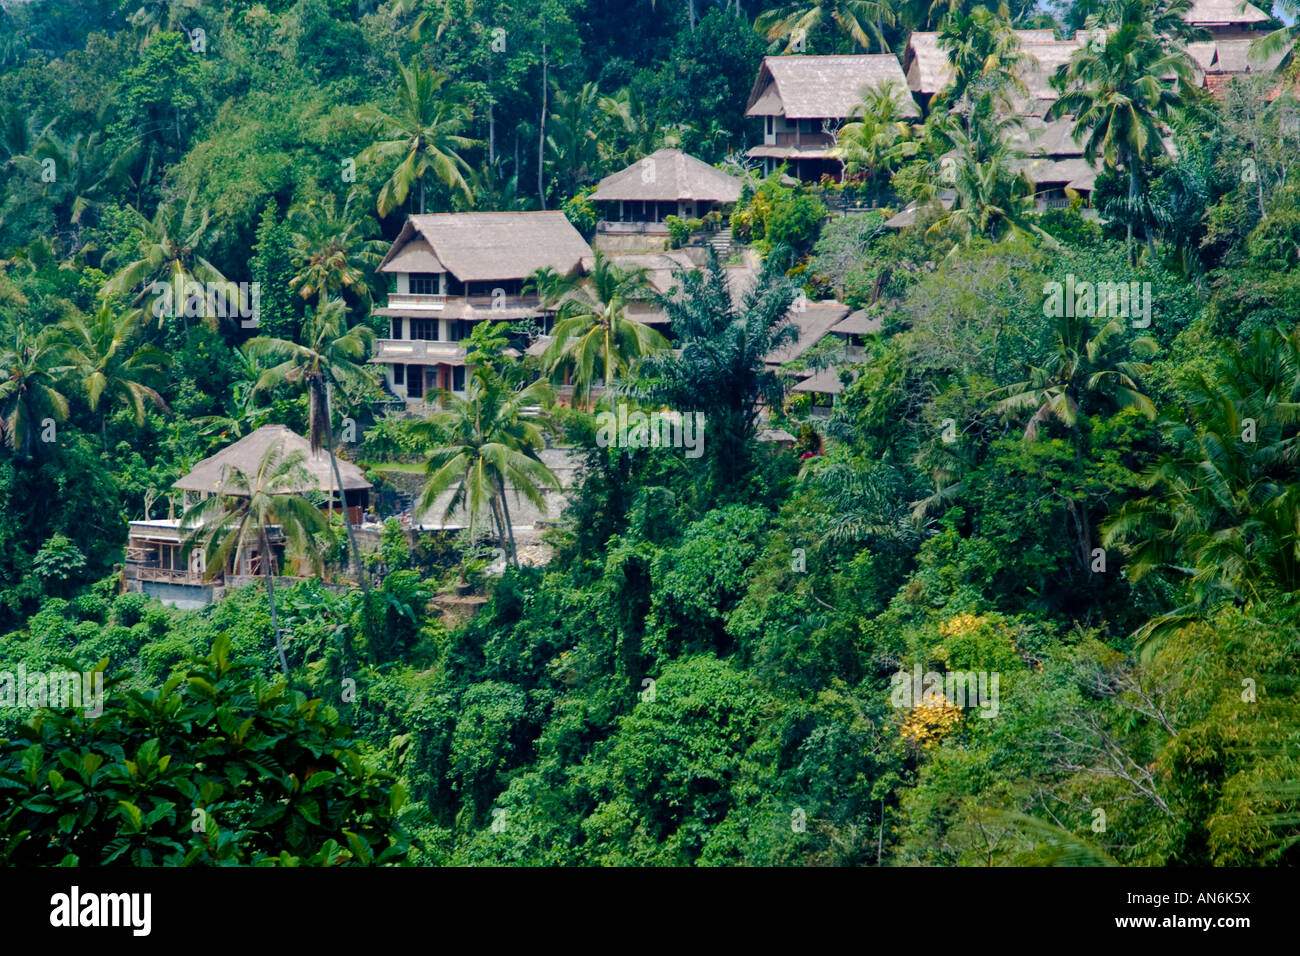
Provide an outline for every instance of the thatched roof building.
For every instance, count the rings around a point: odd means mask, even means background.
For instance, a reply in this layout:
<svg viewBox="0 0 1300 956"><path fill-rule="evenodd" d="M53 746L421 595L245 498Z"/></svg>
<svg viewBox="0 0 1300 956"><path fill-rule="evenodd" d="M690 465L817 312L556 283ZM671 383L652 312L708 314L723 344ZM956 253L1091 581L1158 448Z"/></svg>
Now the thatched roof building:
<svg viewBox="0 0 1300 956"><path fill-rule="evenodd" d="M283 457L300 452L304 459L302 465L306 476L301 485L282 489L294 493L321 492L327 494L338 491L328 453L323 450L312 454L308 440L282 425L266 425L200 462L187 474L175 482L172 487L181 491L214 494L221 493L229 470L234 468L253 478L267 451L274 445L278 445ZM344 490L348 492L368 490L372 487L356 464L339 459L338 466Z"/></svg>

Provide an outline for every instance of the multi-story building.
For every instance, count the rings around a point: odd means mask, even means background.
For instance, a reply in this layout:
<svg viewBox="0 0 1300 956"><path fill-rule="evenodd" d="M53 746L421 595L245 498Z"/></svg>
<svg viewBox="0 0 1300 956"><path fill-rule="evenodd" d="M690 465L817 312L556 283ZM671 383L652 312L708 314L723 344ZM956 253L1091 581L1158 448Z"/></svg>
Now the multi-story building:
<svg viewBox="0 0 1300 956"><path fill-rule="evenodd" d="M226 589L259 581L268 559L274 576L291 578L309 570L309 563L299 562L285 552L285 537L276 526L266 530L270 554L264 554L261 540L251 539L233 551L223 569L207 568L202 547L194 546L185 554L185 543L191 532L172 511L172 517L130 521L123 573L124 591L143 593L179 608L198 608L220 598ZM302 453L301 482L284 486L279 490L302 494L319 494L326 500L323 509L346 507L351 523L360 523L371 485L356 465L341 459L337 462L343 487L341 493L327 452L312 452L308 440L282 425L268 425L256 430L201 462L171 486L182 494L182 511L215 494L239 495L239 485L229 482L232 468L252 477L271 446L277 446L282 457Z"/></svg>
<svg viewBox="0 0 1300 956"><path fill-rule="evenodd" d="M765 56L749 97L745 116L764 120L764 144L749 149L748 157L762 161L766 174L785 162L792 177L814 182L824 175L840 180L844 165L835 155L835 130L854 115L868 90L889 82L894 87L901 116L919 117L919 111L908 92L908 85L897 58L891 54L827 56L799 55Z"/></svg>
<svg viewBox="0 0 1300 956"><path fill-rule="evenodd" d="M466 351L463 342L479 322L534 321L542 334L549 331L551 317L534 291L526 291L529 278L538 269L551 269L564 276L577 273L584 259L593 255L591 248L561 212L527 212L450 213L410 216L378 270L393 277L386 304L373 312L389 320L389 336L377 340L371 361L382 366L388 388L406 402L421 402L440 388L457 394L464 391Z"/></svg>

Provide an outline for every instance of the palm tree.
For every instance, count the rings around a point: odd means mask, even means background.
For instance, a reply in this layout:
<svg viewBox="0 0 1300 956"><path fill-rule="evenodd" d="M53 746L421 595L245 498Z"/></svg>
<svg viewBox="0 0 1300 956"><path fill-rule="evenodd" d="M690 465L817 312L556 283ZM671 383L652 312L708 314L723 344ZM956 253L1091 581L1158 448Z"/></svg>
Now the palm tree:
<svg viewBox="0 0 1300 956"><path fill-rule="evenodd" d="M541 292L544 307L558 306L551 340L541 360L553 376L565 370L573 372L574 402L584 404L590 401L592 387L598 374L608 389L618 375L626 374L638 359L654 351L668 348L664 336L650 327L627 317L626 304L631 301L648 299L651 293L645 269L621 269L597 251L590 276L585 278L557 282L553 273L536 273L529 283Z"/></svg>
<svg viewBox="0 0 1300 956"><path fill-rule="evenodd" d="M371 279L387 245L381 240L365 238L373 229L373 220L350 209L355 192L351 191L340 210L333 194L294 209L290 214L292 260L296 271L289 285L305 299L316 296L320 304L349 290L365 301L373 298Z"/></svg>
<svg viewBox="0 0 1300 956"><path fill-rule="evenodd" d="M704 414L709 434L708 451L721 489L733 487L745 474L752 456L752 440L761 408L782 408L785 398L785 382L767 363L768 355L796 340L800 329L789 318L796 291L775 256L769 258L754 285L738 300L733 297L725 271L719 266L716 255L710 254L705 269L683 275L681 287L663 304L680 350L661 350L644 358L636 381L628 388L632 396L644 405Z"/></svg>
<svg viewBox="0 0 1300 956"><path fill-rule="evenodd" d="M160 348L146 344L136 345L140 326L131 312L116 314L106 301L92 315L78 314L66 320L58 328L69 349L67 355L75 374L81 379L91 412L99 411L102 398L118 398L132 413L137 425L144 424L146 401L167 414L170 410L161 395L146 382L161 376L171 361ZM106 449L106 427L107 409L101 412L101 443Z"/></svg>
<svg viewBox="0 0 1300 956"><path fill-rule="evenodd" d="M911 140L911 128L900 108L901 97L907 95L894 83L887 80L864 91L863 99L854 110L852 119L838 130L833 154L842 161L849 175L863 174L866 181L872 184L879 176L890 173L898 161L917 152L917 144Z"/></svg>
<svg viewBox="0 0 1300 956"><path fill-rule="evenodd" d="M927 236L954 232L967 244L973 237L1002 238L1013 232L1032 234L1052 241L1032 220L1034 187L1023 172L1024 151L1010 142L1008 134L1020 125L1016 117L995 117L992 98L985 97L964 123L943 110L932 114L926 130L934 145L930 151L939 158L939 175L931 178L924 188L923 196L932 197L942 185L954 191L951 208L928 228Z"/></svg>
<svg viewBox="0 0 1300 956"><path fill-rule="evenodd" d="M214 325L217 311L213 286L229 284L219 270L197 251L208 236L209 212L198 206L196 189L190 193L183 206L173 202L160 204L151 221L134 209L134 249L125 255L108 252L103 259L107 267L118 266L118 270L99 292L102 297L135 293L132 303L137 317L143 317L145 297L168 288L170 299L155 299L152 307L161 327L169 313L184 316L188 313L186 300L196 292L201 298L202 315ZM118 265L128 255L137 257Z"/></svg>
<svg viewBox="0 0 1300 956"><path fill-rule="evenodd" d="M1054 82L1062 94L1047 111L1048 120L1072 115L1080 135L1085 158L1092 163L1099 155L1109 169L1127 173L1127 241L1131 252L1133 219L1139 215L1140 195L1139 167L1164 153L1160 125L1174 117L1189 94L1193 65L1184 50L1171 50L1149 22L1134 18L1143 16L1147 7L1141 2L1121 2L1108 7L1094 27L1109 26L1102 49L1095 49L1093 44L1085 44L1057 71ZM1171 75L1175 82L1171 87L1166 81ZM1146 243L1153 244L1149 228Z"/></svg>
<svg viewBox="0 0 1300 956"><path fill-rule="evenodd" d="M11 162L35 181L43 182L43 191L52 202L59 216L73 231L72 248L75 253L80 247L80 232L87 214L97 211L114 186L125 180L129 169L139 153L139 143L129 145L115 156L106 154L102 131L79 133L67 140L60 136L50 127L46 127L28 154L12 157ZM45 182L41 173L52 164L54 175L53 181Z"/></svg>
<svg viewBox="0 0 1300 956"><path fill-rule="evenodd" d="M1103 545L1124 547L1128 558L1125 574L1135 582L1158 570L1187 581L1190 602L1144 626L1138 636L1147 641L1162 636L1179 623L1205 614L1224 601L1243 603L1266 600L1271 592L1300 592L1300 483L1296 480L1294 463L1300 448L1295 426L1300 419L1300 333L1259 329L1245 346L1228 343L1211 374L1197 374L1189 384L1187 413L1162 425L1173 452L1161 458L1143 478L1150 494L1126 504L1103 525Z"/></svg>
<svg viewBox="0 0 1300 956"><path fill-rule="evenodd" d="M547 129L546 144L551 166L556 170L564 195L572 195L579 187L592 181L598 172L600 162L599 143L596 120L600 98L596 83L590 82L583 85L576 93L568 94L553 83L552 108Z"/></svg>
<svg viewBox="0 0 1300 956"><path fill-rule="evenodd" d="M1010 91L1025 93L1025 87L1018 74L1030 56L1021 50L1019 39L1006 21L982 6L977 6L968 13L955 13L944 20L939 31L938 47L945 51L952 71L952 79L936 99L954 109L964 98L976 100L985 95L993 95L1001 105L1009 106L1008 97Z"/></svg>
<svg viewBox="0 0 1300 956"><path fill-rule="evenodd" d="M1274 56L1281 55L1275 69L1280 73L1288 71L1294 62L1296 41L1300 38L1300 2L1296 0L1274 0L1274 4L1285 25L1259 38L1250 46L1249 57L1253 63L1262 63Z"/></svg>
<svg viewBox="0 0 1300 956"><path fill-rule="evenodd" d="M609 144L616 140L626 144L624 149L616 151L611 147L603 157L609 163L629 164L661 148L676 148L682 144L681 127L657 124L641 98L633 87L622 87L611 96L601 96L596 105L612 128L612 135L606 138Z"/></svg>
<svg viewBox="0 0 1300 956"><path fill-rule="evenodd" d="M271 531L277 528L287 542L310 561L314 570L320 571L322 561L313 536L325 530L327 524L319 508L296 490L310 483L301 451L285 456L280 441L269 447L251 475L231 466L223 474L219 490L185 511L180 526L186 531L181 552L186 559L194 547L202 544L207 577L213 577L256 547L267 588L275 646L284 675L290 676L278 621L274 586L275 556L271 543Z"/></svg>
<svg viewBox="0 0 1300 956"><path fill-rule="evenodd" d="M46 418L61 423L67 419L68 401L62 389L62 379L69 370L67 349L51 326L35 332L22 323L10 323L4 331L0 347L0 438L13 450L25 458L31 458L37 432Z"/></svg>
<svg viewBox="0 0 1300 956"><path fill-rule="evenodd" d="M227 444L229 438L238 439L267 423L271 412L270 407L259 407L256 403L256 386L266 368L259 359L249 355L245 349L235 348L232 352L238 368L238 375L231 385L231 412L227 415L215 415L194 419L193 423L204 427L203 435L210 440Z"/></svg>
<svg viewBox="0 0 1300 956"><path fill-rule="evenodd" d="M263 391L285 382L300 384L306 389L309 400L309 441L313 454L324 448L328 452L340 499L351 555L351 573L368 595L368 582L363 574L354 532L349 518L334 446L329 398L332 387L342 389L371 377L365 361L374 338L374 332L365 325L347 328L345 303L338 299L325 302L305 319L301 335L303 343L262 336L250 340L244 348L252 359L278 363L262 372L254 391Z"/></svg>
<svg viewBox="0 0 1300 956"><path fill-rule="evenodd" d="M1149 418L1154 418L1155 410L1151 400L1141 392L1138 382L1151 368L1145 363L1128 359L1125 355L1150 356L1158 350L1151 337L1141 336L1126 342L1123 338L1125 327L1119 319L1112 319L1094 332L1091 319L1084 317L1063 315L1055 320L1052 350L1043 366L1030 366L1028 379L1005 387L1005 395L997 405L999 412L1012 413L1033 410L1023 435L1027 441L1035 440L1043 422L1056 420L1072 429L1077 429L1086 405L1106 402L1115 407L1134 407Z"/></svg>
<svg viewBox="0 0 1300 956"><path fill-rule="evenodd" d="M379 193L377 209L381 218L406 201L411 187L418 184L420 214L425 212L426 176L431 173L448 188L458 193L472 206L474 197L469 185L470 167L460 153L481 143L462 134L470 117L455 86L446 87L450 76L444 73L422 70L413 59L410 66L399 66L401 84L399 88L397 110L391 114L368 106L357 113L358 119L371 124L373 134L381 139L364 150L358 155L358 162L401 160Z"/></svg>
<svg viewBox="0 0 1300 956"><path fill-rule="evenodd" d="M537 381L515 392L488 365L475 366L468 380L464 399L446 391L440 394L442 408L421 424L428 436L445 436L429 457L426 482L417 506L421 514L432 509L443 492L454 489L442 513L444 523L460 508L467 514L471 539L480 514L489 513L500 546L517 568L518 562L506 491L509 486L539 508L544 506L544 488L560 489L559 479L537 456L544 443L539 426L523 417L524 407L550 404L553 396L545 382Z"/></svg>
<svg viewBox="0 0 1300 956"><path fill-rule="evenodd" d="M894 24L894 13L886 0L795 0L782 6L760 14L755 21L755 27L771 43L786 39L785 52L802 52L803 47L814 34L833 30L850 38L856 50L869 51L874 44L883 52L890 52L883 34L883 26Z"/></svg>
<svg viewBox="0 0 1300 956"><path fill-rule="evenodd" d="M1133 407L1150 419L1155 417L1155 406L1139 387L1140 378L1150 372L1150 365L1127 356L1147 357L1158 351L1155 341L1143 335L1126 342L1123 335L1125 328L1119 319L1111 319L1094 333L1091 319L1064 315L1056 319L1052 351L1043 365L1029 368L1029 378L994 392L1004 396L994 407L1005 415L1032 411L1024 433L1025 441L1035 441L1044 422L1056 420L1071 430L1076 458L1081 468L1087 463L1081 426L1089 411L1099 410L1104 404L1112 410ZM1093 548L1092 522L1081 503L1071 500L1068 504L1077 534L1078 557L1082 566L1087 568Z"/></svg>

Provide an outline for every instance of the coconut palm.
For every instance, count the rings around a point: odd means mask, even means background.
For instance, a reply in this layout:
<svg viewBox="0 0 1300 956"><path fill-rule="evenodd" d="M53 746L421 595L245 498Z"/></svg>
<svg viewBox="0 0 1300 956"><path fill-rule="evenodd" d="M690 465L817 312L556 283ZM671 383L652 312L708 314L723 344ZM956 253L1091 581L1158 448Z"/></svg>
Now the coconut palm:
<svg viewBox="0 0 1300 956"><path fill-rule="evenodd" d="M609 163L627 165L661 148L676 148L682 144L681 126L659 125L648 110L646 105L633 87L622 87L611 96L601 96L598 102L598 108L612 128L613 135L607 138L626 144L621 152L610 151L603 158Z"/></svg>
<svg viewBox="0 0 1300 956"><path fill-rule="evenodd" d="M894 13L886 0L795 0L784 5L764 12L755 19L755 28L771 42L786 41L785 52L802 52L804 46L815 34L834 31L850 38L856 50L869 51L874 44L881 52L891 52L883 34L883 26L894 24Z"/></svg>
<svg viewBox="0 0 1300 956"><path fill-rule="evenodd" d="M1015 118L994 116L992 98L984 98L973 114L963 119L941 111L931 115L927 132L933 144L932 153L939 157L938 172L927 185L923 196L931 199L941 186L952 189L952 207L929 227L926 235L955 234L966 243L976 237L999 239L1013 232L1030 233L1051 240L1032 220L1034 186L1023 173L1024 151L1011 142L1009 136L1020 123Z"/></svg>
<svg viewBox="0 0 1300 956"><path fill-rule="evenodd" d="M243 348L235 348L232 353L238 371L231 385L231 410L229 414L209 416L193 419L193 423L203 427L203 436L211 441L227 444L231 438L238 439L268 423L271 412L270 407L259 407L256 402L257 397L256 386L266 368L259 359L250 355Z"/></svg>
<svg viewBox="0 0 1300 956"><path fill-rule="evenodd" d="M1162 635L1181 621L1210 612L1220 603L1266 600L1270 592L1300 592L1300 485L1295 476L1295 462L1300 451L1295 425L1300 419L1300 333L1260 329L1245 346L1228 342L1211 374L1198 374L1189 381L1187 413L1161 424L1173 450L1143 476L1150 494L1126 504L1103 525L1103 545L1123 547L1127 554L1126 576L1137 581L1158 570L1188 583L1189 603L1145 626L1139 636L1147 639Z"/></svg>
<svg viewBox="0 0 1300 956"><path fill-rule="evenodd" d="M463 398L448 392L440 393L441 410L430 416L422 426L429 437L441 436L441 441L429 455L426 481L417 505L420 513L431 511L444 492L454 489L442 512L444 522L460 509L467 515L471 539L480 516L488 513L501 548L515 566L519 566L506 490L510 488L539 508L544 507L544 488L560 489L559 479L537 456L544 443L540 428L522 414L525 407L551 404L554 395L545 383L537 381L518 391L511 389L491 367L484 364L473 369Z"/></svg>
<svg viewBox="0 0 1300 956"><path fill-rule="evenodd" d="M598 176L600 160L597 126L598 104L601 99L596 83L590 81L571 94L553 84L549 122L547 129L546 144L549 164L557 174L564 195L571 195Z"/></svg>
<svg viewBox="0 0 1300 956"><path fill-rule="evenodd" d="M469 183L472 170L460 153L481 144L461 134L469 121L469 112L456 88L448 85L449 77L446 73L422 70L413 59L410 65L399 67L401 82L397 96L397 109L391 114L369 106L357 112L358 119L369 123L378 140L358 155L359 162L388 161L400 158L398 165L380 191L376 205L381 218L406 201L412 186L418 186L419 212L425 213L426 177L431 174L472 206L474 198Z"/></svg>
<svg viewBox="0 0 1300 956"><path fill-rule="evenodd" d="M943 20L937 39L939 48L945 52L952 72L952 79L936 99L953 109L966 98L973 99L992 94L1004 106L1012 92L1025 94L1025 87L1018 74L1030 57L1021 49L1019 39L1006 21L981 5L966 13L957 12Z"/></svg>
<svg viewBox="0 0 1300 956"><path fill-rule="evenodd" d="M915 154L918 145L911 139L911 128L900 107L901 97L908 95L890 80L865 90L861 103L855 108L850 121L838 130L833 154L844 163L846 173L850 175L862 174L868 183L890 172L902 158Z"/></svg>
<svg viewBox="0 0 1300 956"><path fill-rule="evenodd" d="M79 313L64 321L58 329L68 346L67 359L72 367L72 374L79 378L86 393L91 413L100 412L101 442L105 448L107 408L100 410L104 399L117 399L130 410L137 425L143 424L147 402L164 412L171 412L162 396L149 383L162 375L170 363L168 355L155 346L136 343L140 333L139 323L131 312L116 313L108 303L102 303L97 311L89 315Z"/></svg>
<svg viewBox="0 0 1300 956"><path fill-rule="evenodd" d="M1275 0L1274 5L1285 25L1257 39L1251 46L1249 53L1250 60L1255 63L1263 63L1272 57L1281 55L1275 70L1280 73L1289 71L1295 60L1295 50L1296 42L1300 37L1300 2L1296 0Z"/></svg>
<svg viewBox="0 0 1300 956"><path fill-rule="evenodd" d="M1138 19L1146 8L1142 3L1119 3L1107 8L1097 26L1107 28L1104 44L1085 43L1057 72L1053 82L1062 93L1048 110L1047 119L1073 116L1085 157L1090 163L1099 157L1112 171L1124 171L1128 180L1127 211L1127 239L1131 251L1133 219L1138 218L1142 200L1139 167L1165 153L1160 125L1174 118L1191 92L1192 62L1182 49L1171 49L1149 22ZM1149 229L1146 242L1152 242Z"/></svg>
<svg viewBox="0 0 1300 956"><path fill-rule="evenodd" d="M1043 366L1030 366L1028 379L1005 387L996 408L1003 413L1032 412L1024 432L1026 441L1034 440L1044 422L1055 420L1074 430L1078 427L1089 406L1133 407L1151 419L1155 417L1154 404L1140 389L1139 380L1151 370L1145 362L1131 360L1128 355L1143 357L1153 355L1158 348L1151 337L1139 336L1127 342L1124 337L1125 325L1118 319L1111 319L1095 331L1091 320L1085 317L1063 315L1055 319L1052 350Z"/></svg>
<svg viewBox="0 0 1300 956"><path fill-rule="evenodd" d="M266 584L276 652L286 679L290 673L277 616L274 581L277 569L271 538L275 531L319 572L323 562L313 536L327 529L325 519L318 507L296 490L310 483L301 451L286 455L280 441L270 446L251 474L232 466L225 470L218 491L185 511L180 524L185 533L181 553L186 559L196 546L202 546L207 577L213 577L256 547Z"/></svg>
<svg viewBox="0 0 1300 956"><path fill-rule="evenodd" d="M46 127L28 154L12 157L13 164L31 177L34 182L41 182L43 191L55 208L59 219L71 229L73 253L80 248L80 232L88 213L96 212L110 194L113 187L126 179L129 168L139 154L139 143L130 145L114 156L106 152L102 132L79 133L69 139L62 138L52 127ZM47 183L42 175L46 168L53 170L53 179Z"/></svg>
<svg viewBox="0 0 1300 956"><path fill-rule="evenodd" d="M52 326L35 331L21 323L10 323L0 337L0 437L8 447L25 458L31 457L35 444L35 436L47 418L59 423L66 421L69 403L63 389L63 380L70 367L66 347Z"/></svg>
<svg viewBox="0 0 1300 956"><path fill-rule="evenodd" d="M598 375L608 388L618 375L625 375L642 356L669 347L663 335L650 327L627 317L626 306L630 301L650 299L651 293L645 269L622 269L597 251L590 276L557 282L553 273L535 274L530 284L539 290L545 307L558 306L551 341L542 357L543 363L552 375L571 371L575 404L589 404L593 385Z"/></svg>
<svg viewBox="0 0 1300 956"><path fill-rule="evenodd" d="M313 453L326 449L340 496L351 557L351 574L368 593L368 583L362 571L354 532L347 511L342 481L335 453L329 400L332 388L344 389L370 377L370 371L365 362L374 338L373 330L363 324L348 329L346 305L340 300L328 300L305 318L301 334L302 343L262 336L249 340L244 349L254 360L278 363L263 371L255 387L260 392L286 382L303 386L309 398L309 442Z"/></svg>
<svg viewBox="0 0 1300 956"><path fill-rule="evenodd" d="M213 324L218 316L213 286L229 284L218 269L199 253L199 249L208 237L209 212L197 204L197 191L192 191L183 205L173 202L160 204L150 221L132 207L135 216L133 246L129 253L121 254L111 251L104 256L104 265L118 269L100 291L102 297L135 293L132 302L137 317L145 317L146 299L151 294L158 296L149 306L162 327L164 318L174 315L187 316L198 306L203 317Z"/></svg>
<svg viewBox="0 0 1300 956"><path fill-rule="evenodd" d="M292 247L291 255L295 270L289 286L305 299L316 296L320 305L331 297L340 297L346 289L366 301L373 297L372 278L387 246L382 240L366 238L374 228L374 222L350 207L356 192L350 191L340 210L334 195L330 194L292 210L289 217Z"/></svg>

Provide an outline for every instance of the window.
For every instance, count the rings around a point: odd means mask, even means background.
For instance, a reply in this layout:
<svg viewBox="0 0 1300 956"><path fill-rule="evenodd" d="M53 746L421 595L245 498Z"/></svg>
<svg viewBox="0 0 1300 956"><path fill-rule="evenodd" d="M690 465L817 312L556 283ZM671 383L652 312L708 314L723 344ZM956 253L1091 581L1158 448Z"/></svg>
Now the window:
<svg viewBox="0 0 1300 956"><path fill-rule="evenodd" d="M409 290L411 294L422 295L438 294L439 284L438 275L422 274L410 274L409 279Z"/></svg>
<svg viewBox="0 0 1300 956"><path fill-rule="evenodd" d="M453 391L463 391L465 387L466 371L463 366L453 367Z"/></svg>
<svg viewBox="0 0 1300 956"><path fill-rule="evenodd" d="M402 320L399 318L392 318L390 321L390 338L396 340L401 339L401 324Z"/></svg>
<svg viewBox="0 0 1300 956"><path fill-rule="evenodd" d="M411 329L411 340L439 341L438 319L425 319L413 318L409 320Z"/></svg>
<svg viewBox="0 0 1300 956"><path fill-rule="evenodd" d="M395 364L393 367L393 373L394 383L397 385L405 385L405 365L401 364Z"/></svg>
<svg viewBox="0 0 1300 956"><path fill-rule="evenodd" d="M769 136L773 133L774 123L774 118L769 115L766 119L766 132Z"/></svg>
<svg viewBox="0 0 1300 956"><path fill-rule="evenodd" d="M472 323L465 320L449 320L448 325L449 341L458 342L469 336L472 327Z"/></svg>

